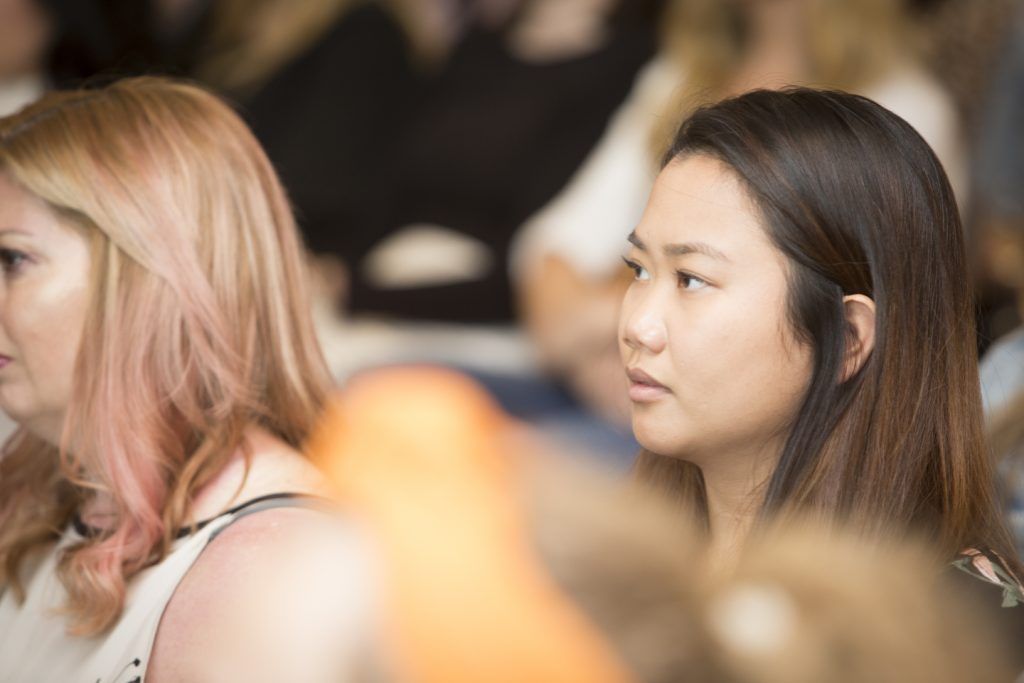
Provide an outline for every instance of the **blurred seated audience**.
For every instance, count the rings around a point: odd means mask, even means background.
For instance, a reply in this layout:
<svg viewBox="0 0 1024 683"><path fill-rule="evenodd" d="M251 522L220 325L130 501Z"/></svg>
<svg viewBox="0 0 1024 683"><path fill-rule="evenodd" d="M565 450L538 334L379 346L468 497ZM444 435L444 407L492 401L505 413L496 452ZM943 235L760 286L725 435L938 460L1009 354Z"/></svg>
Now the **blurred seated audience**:
<svg viewBox="0 0 1024 683"><path fill-rule="evenodd" d="M390 151L381 152L392 173L388 199L362 229L366 251L342 256L350 265L349 317L339 321L322 312L320 327L331 368L339 378L366 366L392 362L430 361L469 370L499 396L505 408L557 436L570 446L603 458L618 468L629 462L636 447L624 425L609 426L581 409L571 394L538 371L533 349L513 322L514 312L507 267L508 247L516 227L561 189L602 133L612 112L625 96L637 70L652 54L659 1L572 0L556 1L499 2L503 11L486 10L488 2L469 3L475 10L452 51L427 84L422 99L403 130L397 131Z"/></svg>
<svg viewBox="0 0 1024 683"><path fill-rule="evenodd" d="M419 88L414 37L386 2L363 2L356 0L263 0L255 5L249 0L216 0L212 6L206 44L194 71L201 81L234 98L280 175L293 205L308 248L317 254L340 256L344 262L369 238L367 226L385 204L384 186L394 167L383 151L394 131L406 122Z"/></svg>
<svg viewBox="0 0 1024 683"><path fill-rule="evenodd" d="M429 39L414 30L419 24L403 11L408 3L354 0L153 0L142 2L103 2L92 0L71 3L50 0L58 23L58 39L51 55L51 68L59 85L105 81L138 73L166 73L195 79L232 100L266 150L288 192L308 248L317 253L337 256L360 252L369 221L381 210L384 178L393 171L382 148L408 116L420 88L420 59ZM339 269L325 268L325 274L334 276Z"/></svg>
<svg viewBox="0 0 1024 683"><path fill-rule="evenodd" d="M340 255L352 263L352 312L389 316L397 319L508 325L515 317L507 269L508 246L515 228L561 189L602 133L612 111L622 101L638 68L648 59L654 50L653 22L636 8L648 4L617 0L526 0L510 5L512 11L495 26L479 18L469 25L436 75L428 83L421 102L384 154L393 181L386 200L362 231L370 241L365 252Z"/></svg>
<svg viewBox="0 0 1024 683"><path fill-rule="evenodd" d="M994 338L1004 335L1019 322L1012 293L991 274L986 263L986 185L988 181L979 171L976 161L986 154L978 149L992 124L989 108L996 77L1002 71L1001 62L1007 58L1020 4L1017 0L908 0L913 7L912 18L922 29L926 59L932 71L948 89L960 113L971 152L969 201L961 206L972 264L978 312L979 351L984 354Z"/></svg>
<svg viewBox="0 0 1024 683"><path fill-rule="evenodd" d="M986 105L985 99L1006 49L1019 2L1015 0L903 0L910 7L909 18L921 29L923 54L928 68L947 89L960 115L967 138L972 145L983 131Z"/></svg>

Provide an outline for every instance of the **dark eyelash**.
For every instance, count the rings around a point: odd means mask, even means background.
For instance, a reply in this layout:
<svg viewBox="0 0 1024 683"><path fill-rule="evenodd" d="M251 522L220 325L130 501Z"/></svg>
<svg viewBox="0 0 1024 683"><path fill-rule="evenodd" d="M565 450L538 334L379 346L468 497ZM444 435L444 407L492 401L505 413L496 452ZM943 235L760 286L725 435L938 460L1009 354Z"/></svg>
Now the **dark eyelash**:
<svg viewBox="0 0 1024 683"><path fill-rule="evenodd" d="M14 249L0 248L0 266L5 272L16 273L28 259L28 255L23 252Z"/></svg>
<svg viewBox="0 0 1024 683"><path fill-rule="evenodd" d="M680 285L685 285L685 280L695 280L703 283L707 281L702 278L692 274L685 271L676 271L677 279Z"/></svg>
<svg viewBox="0 0 1024 683"><path fill-rule="evenodd" d="M625 264L628 267L633 271L635 275L639 275L641 268L641 266L635 262L625 257L622 257L622 260Z"/></svg>

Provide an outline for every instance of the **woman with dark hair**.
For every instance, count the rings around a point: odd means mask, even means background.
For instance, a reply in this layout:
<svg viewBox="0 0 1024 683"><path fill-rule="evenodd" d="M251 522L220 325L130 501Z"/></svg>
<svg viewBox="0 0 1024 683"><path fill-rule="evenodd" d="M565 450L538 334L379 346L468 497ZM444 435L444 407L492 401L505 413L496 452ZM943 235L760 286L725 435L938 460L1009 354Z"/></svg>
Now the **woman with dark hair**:
<svg viewBox="0 0 1024 683"><path fill-rule="evenodd" d="M843 93L796 88L780 92L756 91L697 110L677 132L625 261L636 273L625 299L620 324L620 350L627 369L634 432L645 449L637 465L639 476L668 491L705 520L713 559L728 562L759 523L793 513L808 513L875 533L922 534L932 540L942 559L1001 586L1005 606L1021 601L1018 566L997 508L983 433L970 291L960 219L950 185L934 153L908 123L868 99Z"/></svg>
<svg viewBox="0 0 1024 683"><path fill-rule="evenodd" d="M513 250L513 264L523 319L545 367L561 377L587 405L611 419L622 419L629 413L615 380L621 376L615 344L615 315L627 285L619 261L622 233L639 220L663 156L678 125L695 107L758 88L778 89L792 84L831 88L867 95L907 120L933 147L958 191L962 187L963 155L957 115L949 96L922 64L916 49L916 28L892 0L774 0L770 1L672 0L668 5L659 55L642 71L624 104L617 110L600 142L562 192L522 226Z"/></svg>

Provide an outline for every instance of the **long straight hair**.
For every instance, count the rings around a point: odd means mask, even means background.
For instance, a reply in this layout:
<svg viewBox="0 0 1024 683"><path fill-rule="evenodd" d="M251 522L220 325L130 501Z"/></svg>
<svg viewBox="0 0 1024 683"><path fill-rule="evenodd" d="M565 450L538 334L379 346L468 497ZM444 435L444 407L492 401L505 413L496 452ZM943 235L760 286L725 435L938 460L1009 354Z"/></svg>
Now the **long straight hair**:
<svg viewBox="0 0 1024 683"><path fill-rule="evenodd" d="M869 99L840 92L793 88L781 92L755 91L697 110L680 128L663 163L695 154L708 155L731 167L758 208L768 236L789 261L788 320L796 334L813 352L813 374L774 471L765 485L761 519L795 510L857 525L869 532L927 534L949 558L967 546L990 547L1010 559L1012 546L998 510L991 466L984 439L973 320L973 303L960 218L950 185L936 156L909 124ZM638 473L706 517L706 502L699 468L681 460L644 452L637 463ZM843 296L855 294L870 296L877 306L874 350L855 376L841 380L851 332L844 315Z"/></svg>
<svg viewBox="0 0 1024 683"><path fill-rule="evenodd" d="M0 461L0 580L19 593L18 570L26 555L61 532L75 508L99 492L115 502L116 523L110 532L69 547L58 566L75 632L96 634L117 620L124 602L126 578L166 555L177 529L186 521L192 496L221 469L244 442L243 431L255 423L297 448L307 437L326 400L331 381L315 337L308 305L302 247L285 194L260 146L236 114L213 95L194 86L153 78L123 80L100 90L53 93L14 116L0 120L0 171L89 237L92 247L90 302L74 370L71 399L59 448L22 431L13 438Z"/></svg>

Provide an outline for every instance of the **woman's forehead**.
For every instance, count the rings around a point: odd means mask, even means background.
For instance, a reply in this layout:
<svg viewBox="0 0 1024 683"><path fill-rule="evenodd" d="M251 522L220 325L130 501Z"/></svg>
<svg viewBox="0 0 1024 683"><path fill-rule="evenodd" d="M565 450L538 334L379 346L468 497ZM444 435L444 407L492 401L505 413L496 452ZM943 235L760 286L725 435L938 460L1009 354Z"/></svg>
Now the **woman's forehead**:
<svg viewBox="0 0 1024 683"><path fill-rule="evenodd" d="M733 171L719 160L703 155L694 155L669 163L658 176L644 217L634 233L649 248L662 250L676 244L701 243L731 259L733 254L742 252L749 248L772 248L763 228L760 213L742 183Z"/></svg>
<svg viewBox="0 0 1024 683"><path fill-rule="evenodd" d="M72 224L67 217L56 211L45 201L20 185L4 173L0 171L0 235L14 236L39 242L43 246L56 246L66 238L83 238L80 230L75 230L77 226Z"/></svg>

